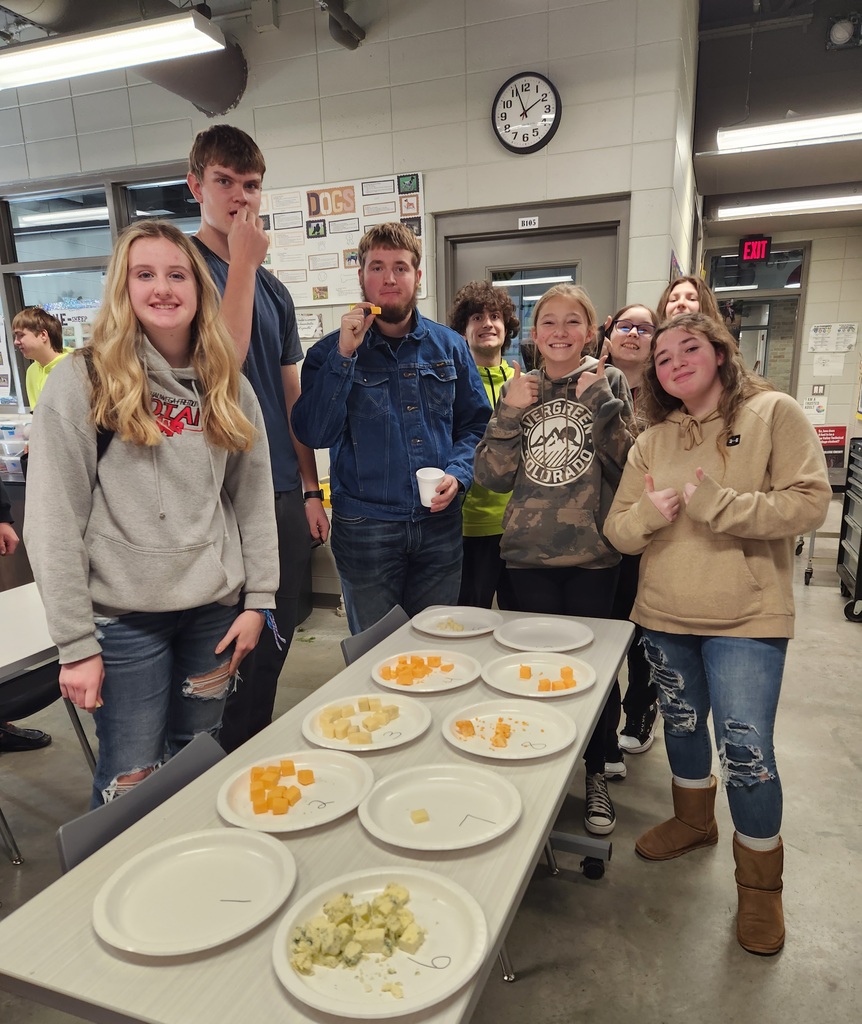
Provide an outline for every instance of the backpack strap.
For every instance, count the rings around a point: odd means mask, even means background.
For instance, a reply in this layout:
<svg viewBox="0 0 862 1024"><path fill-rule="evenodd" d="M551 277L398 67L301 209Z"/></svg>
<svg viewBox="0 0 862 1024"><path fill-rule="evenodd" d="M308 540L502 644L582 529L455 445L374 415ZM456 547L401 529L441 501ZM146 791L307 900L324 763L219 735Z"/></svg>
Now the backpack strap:
<svg viewBox="0 0 862 1024"><path fill-rule="evenodd" d="M101 426L97 426L96 444L97 456L97 463L100 461L106 452L114 436L115 431ZM91 385L94 386L97 382L96 372L92 360L92 353L86 346L82 351Z"/></svg>

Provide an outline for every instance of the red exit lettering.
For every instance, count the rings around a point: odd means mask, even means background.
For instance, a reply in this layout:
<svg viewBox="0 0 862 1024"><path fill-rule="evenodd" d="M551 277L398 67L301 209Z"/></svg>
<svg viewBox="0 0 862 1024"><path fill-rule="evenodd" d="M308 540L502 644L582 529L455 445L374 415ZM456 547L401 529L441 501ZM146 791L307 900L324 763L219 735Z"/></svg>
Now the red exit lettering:
<svg viewBox="0 0 862 1024"><path fill-rule="evenodd" d="M743 254L742 259L745 261L761 260L766 258L767 254L768 239L762 239L748 240L743 243Z"/></svg>

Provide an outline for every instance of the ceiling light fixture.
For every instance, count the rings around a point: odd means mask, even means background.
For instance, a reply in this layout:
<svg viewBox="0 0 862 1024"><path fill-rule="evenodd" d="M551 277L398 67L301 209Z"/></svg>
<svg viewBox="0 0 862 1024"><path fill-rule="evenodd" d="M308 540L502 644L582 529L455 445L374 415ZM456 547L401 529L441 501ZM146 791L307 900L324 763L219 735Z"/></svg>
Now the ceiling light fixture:
<svg viewBox="0 0 862 1024"><path fill-rule="evenodd" d="M814 118L794 119L775 123L718 129L716 137L718 150L723 153L755 151L847 141L862 138L862 111L852 113Z"/></svg>
<svg viewBox="0 0 862 1024"><path fill-rule="evenodd" d="M22 228L72 224L93 221L107 221L109 217L108 209L105 205L101 207L86 207L79 209L70 209L41 213L21 214L18 219L18 227Z"/></svg>
<svg viewBox="0 0 862 1024"><path fill-rule="evenodd" d="M530 287L541 284L571 283L573 279L571 275L564 275L562 276L557 276L533 278L517 280L501 280L492 282L492 286L500 288L517 287L521 288Z"/></svg>
<svg viewBox="0 0 862 1024"><path fill-rule="evenodd" d="M0 50L0 89L53 81L104 71L169 60L224 49L225 41L219 29L197 11L187 10L175 15L74 35L52 37L33 43L13 45Z"/></svg>
<svg viewBox="0 0 862 1024"><path fill-rule="evenodd" d="M719 207L716 216L716 220L731 220L750 217L764 217L813 213L841 212L850 209L862 209L862 194L852 195L804 199L733 207Z"/></svg>

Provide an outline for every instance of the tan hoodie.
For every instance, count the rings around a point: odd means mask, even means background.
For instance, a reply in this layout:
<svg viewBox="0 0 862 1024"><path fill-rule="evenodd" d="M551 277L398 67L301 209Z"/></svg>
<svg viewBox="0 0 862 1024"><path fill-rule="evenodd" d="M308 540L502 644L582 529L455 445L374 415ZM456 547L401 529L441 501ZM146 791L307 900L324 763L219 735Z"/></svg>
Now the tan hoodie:
<svg viewBox="0 0 862 1024"><path fill-rule="evenodd" d="M716 411L701 422L679 410L637 438L605 525L605 533L620 552L642 555L638 593L631 618L645 628L666 632L770 638L792 637L794 617L792 583L795 537L822 525L832 495L822 448L813 428L794 398L780 392L760 392L749 399L737 414L732 437L719 449L715 443L725 424ZM685 483L695 483L699 466L706 474L687 506L683 500L677 520L669 524L644 491L644 475L650 473L656 490L672 487L682 496Z"/></svg>

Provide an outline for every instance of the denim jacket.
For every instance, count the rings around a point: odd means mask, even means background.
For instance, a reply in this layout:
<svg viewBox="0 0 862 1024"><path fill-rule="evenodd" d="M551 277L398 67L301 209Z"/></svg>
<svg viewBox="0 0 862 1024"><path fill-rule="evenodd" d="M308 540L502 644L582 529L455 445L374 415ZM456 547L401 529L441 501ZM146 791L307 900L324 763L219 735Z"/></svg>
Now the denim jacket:
<svg viewBox="0 0 862 1024"><path fill-rule="evenodd" d="M343 357L338 350L338 330L329 334L310 348L301 369L302 392L293 409L292 422L296 437L311 448L330 448L333 510L342 515L401 521L428 517L431 510L421 505L415 473L421 467L437 467L456 477L466 492L472 482L474 453L490 414L484 389L464 339L447 327L423 318L416 310L412 328L395 350L373 325L352 357Z"/></svg>

